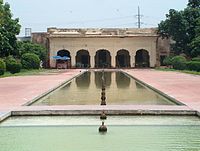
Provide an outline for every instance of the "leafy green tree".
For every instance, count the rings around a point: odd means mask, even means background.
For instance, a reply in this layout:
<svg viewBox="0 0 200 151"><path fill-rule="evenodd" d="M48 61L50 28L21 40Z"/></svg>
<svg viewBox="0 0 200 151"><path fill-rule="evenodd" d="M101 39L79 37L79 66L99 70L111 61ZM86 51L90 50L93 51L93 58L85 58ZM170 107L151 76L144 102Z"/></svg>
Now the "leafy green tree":
<svg viewBox="0 0 200 151"><path fill-rule="evenodd" d="M200 30L200 26L199 22L200 16L200 0L189 0L189 1L187 6L188 7L181 11L177 11L173 9L169 10L169 14L166 15L166 20L161 22L158 28L158 32L162 37L173 38L171 39L175 41L172 45L172 51L177 55L184 53L188 56L190 57L194 57L200 55L199 44L198 45L199 39L200 39L198 35Z"/></svg>
<svg viewBox="0 0 200 151"><path fill-rule="evenodd" d="M191 43L190 46L192 47L191 56L191 57L195 57L200 56L200 36L196 37Z"/></svg>
<svg viewBox="0 0 200 151"><path fill-rule="evenodd" d="M194 8L198 8L200 5L200 1L198 0L189 0L188 5L190 7Z"/></svg>
<svg viewBox="0 0 200 151"><path fill-rule="evenodd" d="M195 30L195 36L191 43L190 44L191 49L192 47L191 56L191 57L195 57L200 56L200 17L197 22L197 26Z"/></svg>
<svg viewBox="0 0 200 151"><path fill-rule="evenodd" d="M19 41L18 44L18 49L20 57L24 54L27 53L33 53L37 55L39 55L37 56L41 59L39 60L45 61L47 58L47 51L45 47L41 45L33 43L29 41L25 41L23 42Z"/></svg>
<svg viewBox="0 0 200 151"><path fill-rule="evenodd" d="M187 43L184 42L187 41L188 41L188 36L184 33L186 33L186 23L184 19L183 18L183 11L179 12L173 9L171 9L170 11L169 9L169 14L166 15L167 19L159 24L159 32L162 37L167 37L167 38L171 37L175 42L176 43L172 44L172 49L173 49L175 54L177 55L186 51L187 49Z"/></svg>
<svg viewBox="0 0 200 151"><path fill-rule="evenodd" d="M10 5L7 3L4 4L3 1L4 0L0 0L0 57L5 57L11 55L17 55L18 53L16 47L17 49L17 42L16 44L17 38L16 40L16 35L18 35L20 31L19 19L12 19L12 17L13 17L10 9Z"/></svg>

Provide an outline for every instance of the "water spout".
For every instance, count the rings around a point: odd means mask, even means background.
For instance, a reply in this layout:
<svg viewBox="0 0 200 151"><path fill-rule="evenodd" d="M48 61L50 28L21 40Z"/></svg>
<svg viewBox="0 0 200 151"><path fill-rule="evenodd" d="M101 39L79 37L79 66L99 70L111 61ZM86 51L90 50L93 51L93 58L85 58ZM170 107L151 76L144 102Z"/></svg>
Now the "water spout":
<svg viewBox="0 0 200 151"><path fill-rule="evenodd" d="M107 117L104 111L101 113L100 119L102 120L106 120L107 118Z"/></svg>
<svg viewBox="0 0 200 151"><path fill-rule="evenodd" d="M107 128L104 124L104 122L102 122L102 124L99 128L99 132L102 133L106 133L107 132Z"/></svg>

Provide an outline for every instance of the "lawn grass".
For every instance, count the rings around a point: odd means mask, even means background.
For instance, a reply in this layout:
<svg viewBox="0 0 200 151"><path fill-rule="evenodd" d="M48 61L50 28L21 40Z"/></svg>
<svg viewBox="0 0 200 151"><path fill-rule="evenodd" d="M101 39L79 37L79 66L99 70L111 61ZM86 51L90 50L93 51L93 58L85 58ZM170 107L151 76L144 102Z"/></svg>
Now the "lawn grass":
<svg viewBox="0 0 200 151"><path fill-rule="evenodd" d="M169 68L156 68L156 70L163 71L172 71L185 73L190 74L196 75L200 75L200 72L187 70L177 70Z"/></svg>
<svg viewBox="0 0 200 151"><path fill-rule="evenodd" d="M0 78L8 77L15 76L20 76L35 75L39 75L43 73L47 73L53 70L49 69L31 69L33 70L22 69L20 73L11 74L10 72L5 72L4 75L1 75Z"/></svg>

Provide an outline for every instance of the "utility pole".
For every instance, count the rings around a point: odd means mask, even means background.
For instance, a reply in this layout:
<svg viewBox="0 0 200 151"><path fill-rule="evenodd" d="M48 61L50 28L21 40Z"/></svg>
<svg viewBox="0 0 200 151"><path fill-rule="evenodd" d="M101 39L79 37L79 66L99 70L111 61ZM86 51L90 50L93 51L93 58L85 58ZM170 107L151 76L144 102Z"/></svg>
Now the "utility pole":
<svg viewBox="0 0 200 151"><path fill-rule="evenodd" d="M137 26L138 24L138 28L141 28L141 20L140 7L138 5L138 14L136 15L138 19Z"/></svg>
<svg viewBox="0 0 200 151"><path fill-rule="evenodd" d="M140 16L141 18L140 13L140 9L138 5L138 28L142 27L141 26L141 19Z"/></svg>

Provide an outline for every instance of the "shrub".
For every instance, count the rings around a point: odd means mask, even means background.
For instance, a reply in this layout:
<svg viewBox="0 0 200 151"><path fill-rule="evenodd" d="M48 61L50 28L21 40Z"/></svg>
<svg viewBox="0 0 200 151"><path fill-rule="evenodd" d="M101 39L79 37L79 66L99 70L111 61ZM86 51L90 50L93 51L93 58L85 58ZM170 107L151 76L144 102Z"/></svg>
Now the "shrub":
<svg viewBox="0 0 200 151"><path fill-rule="evenodd" d="M8 56L8 58L7 56L5 60L4 58L4 62L6 63L6 69L7 71L11 71L11 67L12 69L11 65L12 63L16 63L17 62L16 59L15 60L13 56Z"/></svg>
<svg viewBox="0 0 200 151"><path fill-rule="evenodd" d="M10 63L10 65L9 72L13 74L18 73L20 72L22 67L21 63L15 62L14 62Z"/></svg>
<svg viewBox="0 0 200 151"><path fill-rule="evenodd" d="M198 61L190 61L186 63L187 67L188 70L200 72L200 62Z"/></svg>
<svg viewBox="0 0 200 151"><path fill-rule="evenodd" d="M39 57L35 54L31 53L26 53L24 54L23 54L21 59L22 67L26 69L39 69L40 65L40 61Z"/></svg>
<svg viewBox="0 0 200 151"><path fill-rule="evenodd" d="M0 60L0 75L3 75L6 69L6 65L4 61L1 59Z"/></svg>
<svg viewBox="0 0 200 151"><path fill-rule="evenodd" d="M172 58L172 65L174 69L178 70L182 70L186 69L186 58L182 56L176 56Z"/></svg>
<svg viewBox="0 0 200 151"><path fill-rule="evenodd" d="M191 61L196 61L200 62L200 57L196 57L191 59L193 60Z"/></svg>
<svg viewBox="0 0 200 151"><path fill-rule="evenodd" d="M4 60L6 64L6 70L13 74L15 73L19 73L22 67L21 63L19 63L13 56L9 56Z"/></svg>
<svg viewBox="0 0 200 151"><path fill-rule="evenodd" d="M172 64L172 58L174 57L170 56L168 56L163 60L163 64L167 66L171 66Z"/></svg>

